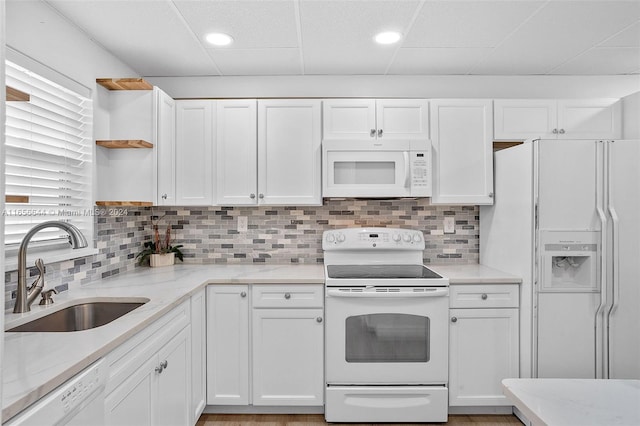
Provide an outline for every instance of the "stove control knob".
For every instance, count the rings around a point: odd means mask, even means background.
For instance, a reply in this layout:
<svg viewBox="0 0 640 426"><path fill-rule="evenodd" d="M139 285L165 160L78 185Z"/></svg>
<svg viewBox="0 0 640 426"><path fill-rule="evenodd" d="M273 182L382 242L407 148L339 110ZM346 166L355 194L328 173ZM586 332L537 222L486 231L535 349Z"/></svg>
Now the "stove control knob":
<svg viewBox="0 0 640 426"><path fill-rule="evenodd" d="M346 238L344 234L340 233L339 235L338 233L337 240L339 242L344 242Z"/></svg>
<svg viewBox="0 0 640 426"><path fill-rule="evenodd" d="M422 239L421 235L419 233L415 233L417 234L414 234L413 239L414 242L420 242Z"/></svg>
<svg viewBox="0 0 640 426"><path fill-rule="evenodd" d="M403 235L403 239L405 242L409 242L411 241L411 237L410 234L406 233Z"/></svg>
<svg viewBox="0 0 640 426"><path fill-rule="evenodd" d="M326 235L326 238L325 238L328 243L331 243L335 241L335 237L334 234L330 233Z"/></svg>
<svg viewBox="0 0 640 426"><path fill-rule="evenodd" d="M400 234L396 233L394 233L392 237L393 241L398 242L402 241L401 240L401 238Z"/></svg>

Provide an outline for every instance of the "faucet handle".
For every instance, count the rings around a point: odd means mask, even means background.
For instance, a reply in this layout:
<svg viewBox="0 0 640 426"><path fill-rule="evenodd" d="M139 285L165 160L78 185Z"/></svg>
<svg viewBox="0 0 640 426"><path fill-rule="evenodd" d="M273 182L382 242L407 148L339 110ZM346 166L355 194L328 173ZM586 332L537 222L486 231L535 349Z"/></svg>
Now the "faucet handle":
<svg viewBox="0 0 640 426"><path fill-rule="evenodd" d="M53 294L57 294L58 293L55 289L51 289L41 293L42 298L40 302L39 301L39 305L49 305L54 303L54 301L52 297Z"/></svg>
<svg viewBox="0 0 640 426"><path fill-rule="evenodd" d="M44 275L45 271L45 266L43 261L42 258L38 258L35 262L35 265L38 270L40 274L40 275Z"/></svg>

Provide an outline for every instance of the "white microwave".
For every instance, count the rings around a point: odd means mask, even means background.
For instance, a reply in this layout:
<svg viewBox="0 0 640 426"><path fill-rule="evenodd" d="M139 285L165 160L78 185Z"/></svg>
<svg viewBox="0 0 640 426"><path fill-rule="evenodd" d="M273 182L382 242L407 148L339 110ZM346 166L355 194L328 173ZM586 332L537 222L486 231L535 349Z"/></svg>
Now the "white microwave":
<svg viewBox="0 0 640 426"><path fill-rule="evenodd" d="M375 145L367 142L348 140L323 141L322 147L323 159L323 197L352 197L375 198L398 197L431 197L432 191L431 140L415 140L377 141Z"/></svg>

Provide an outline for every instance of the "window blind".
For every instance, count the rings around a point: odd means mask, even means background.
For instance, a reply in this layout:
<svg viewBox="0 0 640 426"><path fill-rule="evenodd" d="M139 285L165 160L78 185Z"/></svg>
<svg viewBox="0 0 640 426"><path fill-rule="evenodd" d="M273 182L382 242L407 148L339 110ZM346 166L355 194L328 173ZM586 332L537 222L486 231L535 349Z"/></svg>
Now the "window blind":
<svg viewBox="0 0 640 426"><path fill-rule="evenodd" d="M92 101L11 62L6 61L6 85L31 95L28 102L6 102L6 128L5 195L28 196L28 203L6 203L4 214L5 224L5 244L9 246L18 245L31 227L44 221L57 220L72 223L80 229L88 240L93 239L92 180L93 145L91 140L92 126ZM67 233L56 228L47 228L37 233L31 241L40 241L42 245L49 243L67 243Z"/></svg>

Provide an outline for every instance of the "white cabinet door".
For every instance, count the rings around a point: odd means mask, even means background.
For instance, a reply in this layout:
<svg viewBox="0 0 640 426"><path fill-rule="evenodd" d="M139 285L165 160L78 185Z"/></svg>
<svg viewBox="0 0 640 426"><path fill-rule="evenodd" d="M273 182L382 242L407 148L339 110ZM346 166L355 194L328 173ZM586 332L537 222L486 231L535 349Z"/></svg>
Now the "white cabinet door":
<svg viewBox="0 0 640 426"><path fill-rule="evenodd" d="M213 198L213 134L215 101L185 100L176 102L177 114L176 126L177 130L176 145L176 205L211 205Z"/></svg>
<svg viewBox="0 0 640 426"><path fill-rule="evenodd" d="M247 285L212 285L207 287L207 404L228 405L249 405L249 291Z"/></svg>
<svg viewBox="0 0 640 426"><path fill-rule="evenodd" d="M495 111L494 130L496 140L555 139L616 139L621 137L621 102L617 99L603 98L605 99L581 99L565 100L543 99L520 99L494 100Z"/></svg>
<svg viewBox="0 0 640 426"><path fill-rule="evenodd" d="M105 399L105 424L108 426L114 426L145 425L152 426L154 419L152 399L151 395L154 393L155 379L155 368L157 364L157 357L153 356L141 366L124 382L110 393Z"/></svg>
<svg viewBox="0 0 640 426"><path fill-rule="evenodd" d="M323 101L323 139L330 140L349 139L365 140L369 141L379 139L428 139L429 133L428 101L423 99L330 99Z"/></svg>
<svg viewBox="0 0 640 426"><path fill-rule="evenodd" d="M153 425L177 426L190 424L190 406L189 401L191 377L189 373L191 364L190 339L190 328L188 325L158 352L158 368L156 376L157 381L154 413L156 417Z"/></svg>
<svg viewBox="0 0 640 426"><path fill-rule="evenodd" d="M154 126L155 132L155 139L157 154L155 172L155 178L157 190L157 205L176 205L176 165L175 161L176 155L176 139L175 128L176 114L175 101L169 96L154 86L154 103L156 110L154 114L155 120Z"/></svg>
<svg viewBox="0 0 640 426"><path fill-rule="evenodd" d="M216 155L216 197L218 205L255 205L257 201L257 127L256 100L225 100L217 102Z"/></svg>
<svg viewBox="0 0 640 426"><path fill-rule="evenodd" d="M270 205L321 205L321 100L267 100L258 102L258 203Z"/></svg>
<svg viewBox="0 0 640 426"><path fill-rule="evenodd" d="M558 100L558 137L566 139L600 138L607 139L617 139L621 137L621 131L622 127L621 118L621 103L616 99L588 99L584 100Z"/></svg>
<svg viewBox="0 0 640 426"><path fill-rule="evenodd" d="M532 99L503 99L494 101L494 140L520 140L546 138L555 138L557 133L557 103L555 100L543 99L538 100Z"/></svg>
<svg viewBox="0 0 640 426"><path fill-rule="evenodd" d="M376 119L375 100L371 99L328 99L323 101L323 139L348 139L373 140L376 136Z"/></svg>
<svg viewBox="0 0 640 426"><path fill-rule="evenodd" d="M191 419L190 424L195 425L199 417L202 413L206 405L206 306L205 289L203 289L191 297L191 401L190 405Z"/></svg>
<svg viewBox="0 0 640 426"><path fill-rule="evenodd" d="M518 309L510 308L508 309L450 309L450 320L449 402L450 406L513 405L502 393L501 380L505 378L518 378L519 372Z"/></svg>
<svg viewBox="0 0 640 426"><path fill-rule="evenodd" d="M381 139L424 140L429 139L429 120L428 101L423 99L382 99L376 101L376 121L377 137Z"/></svg>
<svg viewBox="0 0 640 426"><path fill-rule="evenodd" d="M253 352L253 405L291 406L295 405L312 406L323 405L324 382L323 365L323 309L253 309L253 328L252 332Z"/></svg>
<svg viewBox="0 0 640 426"><path fill-rule="evenodd" d="M458 100L431 100L431 134L433 154L433 195L431 200L433 204L473 204L477 205L493 203L493 153L492 149L493 133L492 100Z"/></svg>

